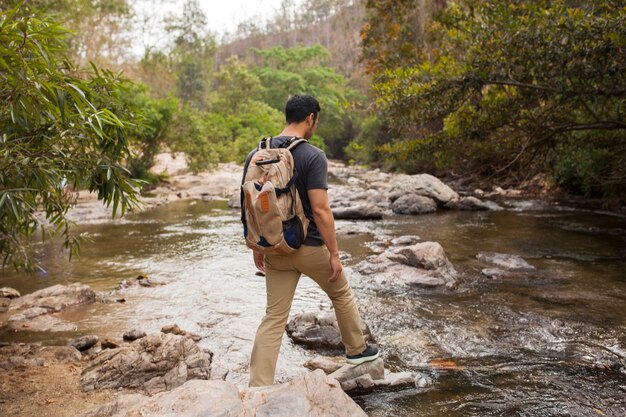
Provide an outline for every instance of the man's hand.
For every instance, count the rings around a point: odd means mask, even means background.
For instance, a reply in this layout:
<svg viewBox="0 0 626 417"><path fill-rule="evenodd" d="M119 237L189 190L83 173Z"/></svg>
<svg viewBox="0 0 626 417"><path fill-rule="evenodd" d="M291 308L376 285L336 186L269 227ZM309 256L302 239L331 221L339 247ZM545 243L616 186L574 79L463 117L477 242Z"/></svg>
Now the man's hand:
<svg viewBox="0 0 626 417"><path fill-rule="evenodd" d="M342 269L343 269L338 255L332 255L331 253L330 259L331 275L328 281L332 283L337 281L341 275Z"/></svg>
<svg viewBox="0 0 626 417"><path fill-rule="evenodd" d="M253 251L253 257L255 265L261 272L265 273L264 258L265 258L264 254L261 253L256 251Z"/></svg>

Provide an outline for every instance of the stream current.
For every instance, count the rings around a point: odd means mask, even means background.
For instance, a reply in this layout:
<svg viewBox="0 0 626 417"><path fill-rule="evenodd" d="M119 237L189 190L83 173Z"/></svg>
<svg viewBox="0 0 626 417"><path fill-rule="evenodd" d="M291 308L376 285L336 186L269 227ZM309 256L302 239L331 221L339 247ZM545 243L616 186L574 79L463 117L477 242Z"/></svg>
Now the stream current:
<svg viewBox="0 0 626 417"><path fill-rule="evenodd" d="M347 273L359 302L360 309L380 347L387 366L391 371L418 371L432 383L425 387L353 397L370 416L626 416L626 218L614 214L554 207L527 200L504 201L507 210L484 212L444 212L420 216L387 216L385 220L365 223L371 233L338 238ZM226 373L226 379L242 387L247 385L249 356L256 328L265 311L264 279L256 275L251 255L242 241L239 214L221 201L205 202L181 201L113 221L81 224L75 228L91 239L83 244L81 258L70 263L53 243L38 244L37 255L44 270L31 277L5 269L0 271L0 286L11 286L24 294L56 284L83 283L124 303L101 302L65 311L58 316L76 324L78 331L57 333L11 332L0 333L0 340L65 344L69 338L89 334L120 340L122 333L133 328L155 333L163 326L176 323L183 329L204 336L199 345L214 352L213 367ZM455 290L377 286L370 277L362 276L350 268L371 254L375 245L406 234L441 243L461 277ZM520 255L537 268L532 272L494 279L480 274L482 269L492 266L477 261L476 254L489 251ZM285 335L277 368L277 383L308 371L301 365L318 353L295 345ZM329 301L310 279L302 277L290 314L332 309ZM134 287L118 291L119 281L145 275L162 284L152 288ZM338 227L351 222L339 221Z"/></svg>

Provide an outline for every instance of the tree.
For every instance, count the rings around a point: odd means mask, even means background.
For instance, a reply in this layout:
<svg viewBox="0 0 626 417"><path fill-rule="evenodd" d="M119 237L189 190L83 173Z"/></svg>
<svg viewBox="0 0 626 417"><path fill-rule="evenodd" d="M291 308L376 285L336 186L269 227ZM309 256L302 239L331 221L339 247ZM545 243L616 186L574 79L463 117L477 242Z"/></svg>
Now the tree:
<svg viewBox="0 0 626 417"><path fill-rule="evenodd" d="M65 247L70 249L70 256L78 249L78 238L71 233L66 214L72 202L71 190L84 186L94 193L108 206L112 205L113 216L119 211L123 213L137 205L136 184L120 161L129 156L129 146L125 132L134 119L120 104L119 91L121 80L117 75L93 67L91 74L83 73L63 57L68 48L63 39L66 32L53 22L39 18L27 7L19 6L0 14L0 104L0 248L3 264L30 269L34 266L28 249L31 236L38 230L44 235L60 232ZM114 113L111 108L120 109Z"/></svg>
<svg viewBox="0 0 626 417"><path fill-rule="evenodd" d="M575 177L583 191L602 193L623 193L626 186L626 125L623 112L626 104L626 10L616 1L589 3L560 0L503 2L493 1L476 2L467 0L453 3L435 20L432 31L441 35L432 43L438 46L416 64L388 67L379 73L374 87L380 108L389 119L397 141L386 148L394 157L413 163L416 170L428 165L492 177L507 177L519 182L539 172L551 172L557 182L573 185L571 176ZM577 174L570 170L577 164L587 166Z"/></svg>

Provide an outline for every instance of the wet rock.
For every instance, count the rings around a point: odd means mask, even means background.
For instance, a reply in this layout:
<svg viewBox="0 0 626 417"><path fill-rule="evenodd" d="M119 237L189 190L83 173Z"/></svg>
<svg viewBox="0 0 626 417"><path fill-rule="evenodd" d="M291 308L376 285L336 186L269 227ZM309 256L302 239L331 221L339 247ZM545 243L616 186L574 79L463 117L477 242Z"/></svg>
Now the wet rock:
<svg viewBox="0 0 626 417"><path fill-rule="evenodd" d="M41 315L48 314L49 310L45 308L38 307L34 307L22 311L21 313L13 315L7 320L8 322L23 321L28 319L32 319Z"/></svg>
<svg viewBox="0 0 626 417"><path fill-rule="evenodd" d="M431 386L433 382L431 378L425 375L424 375L418 373L415 377L415 386L420 388L424 388L428 386Z"/></svg>
<svg viewBox="0 0 626 417"><path fill-rule="evenodd" d="M378 359L358 365L354 365L346 364L328 376L335 379L340 383L343 390L346 391L351 391L357 389L369 390L376 385L375 380L385 380L384 363L382 359L378 357Z"/></svg>
<svg viewBox="0 0 626 417"><path fill-rule="evenodd" d="M526 271L535 270L535 267L531 265L520 256L508 254L492 252L481 252L475 256L480 261L490 263L510 271Z"/></svg>
<svg viewBox="0 0 626 417"><path fill-rule="evenodd" d="M295 342L313 348L321 348L344 349L336 318L334 313L322 313L317 315L313 313L296 314L288 323L286 330L290 338ZM373 342L373 338L368 326L362 321L361 328L367 342Z"/></svg>
<svg viewBox="0 0 626 417"><path fill-rule="evenodd" d="M367 417L355 402L343 392L335 380L331 379L320 370L304 375L284 384L258 388L251 388L240 391L237 387L227 382L218 380L191 380L169 392L161 393L151 397L137 394L120 396L110 403L86 413L81 417L119 417L164 416L191 417L207 416L241 417L245 416L300 417Z"/></svg>
<svg viewBox="0 0 626 417"><path fill-rule="evenodd" d="M230 197L227 204L229 208L240 209L241 207L241 195L240 197L241 192L240 189L236 189Z"/></svg>
<svg viewBox="0 0 626 417"><path fill-rule="evenodd" d="M128 341L133 341L146 337L146 332L137 329L133 329L129 331L128 331L123 334L123 340Z"/></svg>
<svg viewBox="0 0 626 417"><path fill-rule="evenodd" d="M404 214L409 215L435 213L437 209L437 203L431 198L414 194L405 194L396 199L391 205L392 211L397 214Z"/></svg>
<svg viewBox="0 0 626 417"><path fill-rule="evenodd" d="M336 224L336 232L337 236L349 236L370 234L372 233L370 229L366 224L360 223L358 224Z"/></svg>
<svg viewBox="0 0 626 417"><path fill-rule="evenodd" d="M149 335L132 344L126 345L114 350L105 350L89 363L82 373L81 380L81 388L85 391L100 389L125 387L130 388L142 389L149 393L154 393L171 389L181 385L189 379L209 379L211 359L212 354L201 351L194 341L186 337L168 334L158 333Z"/></svg>
<svg viewBox="0 0 626 417"><path fill-rule="evenodd" d="M115 349L119 347L120 345L116 342L110 339L106 339L102 341L101 344L102 349Z"/></svg>
<svg viewBox="0 0 626 417"><path fill-rule="evenodd" d="M34 292L13 300L8 310L13 310L24 309L34 307L41 307L56 312L60 311L70 306L94 302L96 299L96 294L89 286L78 283L67 285L57 285Z"/></svg>
<svg viewBox="0 0 626 417"><path fill-rule="evenodd" d="M326 374L330 374L336 371L344 365L345 365L345 358L326 357L319 356L305 362L304 366L312 370L320 369L324 371Z"/></svg>
<svg viewBox="0 0 626 417"><path fill-rule="evenodd" d="M367 220L379 220L383 218L383 213L381 209L375 206L368 204L363 204L349 207L333 208L332 212L335 219Z"/></svg>
<svg viewBox="0 0 626 417"><path fill-rule="evenodd" d="M459 195L448 186L435 177L427 174L420 174L418 175L406 175L397 177L394 182L389 192L389 198L392 202L405 195L412 194L428 197L436 201L438 205L443 205L453 200L459 200Z"/></svg>
<svg viewBox="0 0 626 417"><path fill-rule="evenodd" d="M413 245L420 242L421 238L419 236L409 235L404 235L406 236L402 236L392 239L390 243L394 246L408 246Z"/></svg>
<svg viewBox="0 0 626 417"><path fill-rule="evenodd" d="M156 279L148 277L144 275L139 275L134 280L130 280L126 279L119 282L118 287L121 290L139 286L146 287L152 287L165 284Z"/></svg>
<svg viewBox="0 0 626 417"><path fill-rule="evenodd" d="M458 200L452 200L445 204L444 208L448 209L466 211L484 211L492 209L490 205L475 197L470 196L464 197Z"/></svg>
<svg viewBox="0 0 626 417"><path fill-rule="evenodd" d="M503 270L499 268L485 268L481 270L481 274L492 279L499 279L503 277L507 274L507 271Z"/></svg>
<svg viewBox="0 0 626 417"><path fill-rule="evenodd" d="M69 341L68 345L73 347L80 351L85 351L94 346L99 340L98 336L92 335L83 336Z"/></svg>
<svg viewBox="0 0 626 417"><path fill-rule="evenodd" d="M0 298L7 298L12 299L20 297L21 295L18 291L12 288L8 287L4 287L0 288Z"/></svg>
<svg viewBox="0 0 626 417"><path fill-rule="evenodd" d="M396 373L390 373L384 378L389 384L390 387L396 387L394 388L402 387L415 386L416 381L415 380L415 375L411 372L400 372Z"/></svg>
<svg viewBox="0 0 626 417"><path fill-rule="evenodd" d="M10 317L6 324L7 328L16 332L24 331L37 332L46 332L44 331L57 332L72 331L76 330L76 325L64 321L50 314L43 314L35 316L31 318L27 318L25 314L21 313ZM28 309L24 312L32 311L35 309ZM46 309L40 309L46 312Z"/></svg>
<svg viewBox="0 0 626 417"><path fill-rule="evenodd" d="M450 287L455 285L458 276L457 272L449 260L440 244L436 242L423 242L410 246L389 249L379 255L373 255L355 266L355 270L364 275L372 276L378 285L387 285L391 283L399 283L411 286L431 287L444 285Z"/></svg>

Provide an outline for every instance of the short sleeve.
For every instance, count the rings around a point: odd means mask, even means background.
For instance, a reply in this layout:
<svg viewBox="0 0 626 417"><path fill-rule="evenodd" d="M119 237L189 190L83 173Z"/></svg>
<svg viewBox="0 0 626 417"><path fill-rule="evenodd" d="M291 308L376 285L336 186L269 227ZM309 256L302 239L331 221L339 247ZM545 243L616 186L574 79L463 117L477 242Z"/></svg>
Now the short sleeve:
<svg viewBox="0 0 626 417"><path fill-rule="evenodd" d="M310 161L309 166L306 185L306 190L315 189L328 189L327 177L328 165L327 158L323 152L319 151L315 155Z"/></svg>

